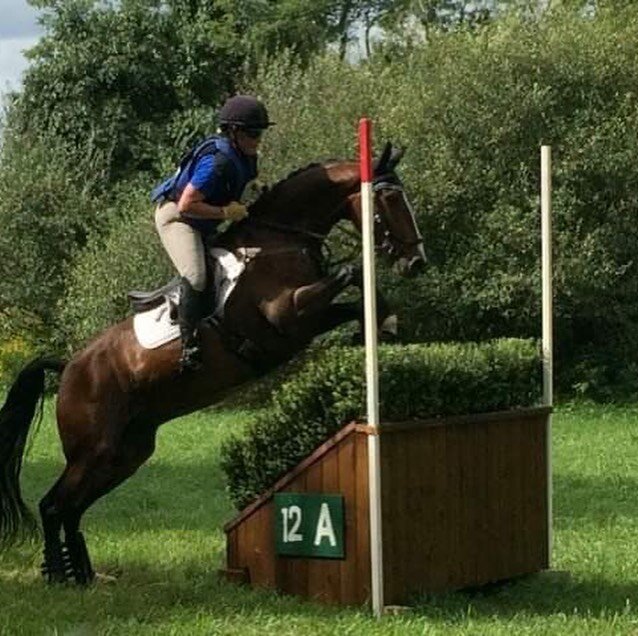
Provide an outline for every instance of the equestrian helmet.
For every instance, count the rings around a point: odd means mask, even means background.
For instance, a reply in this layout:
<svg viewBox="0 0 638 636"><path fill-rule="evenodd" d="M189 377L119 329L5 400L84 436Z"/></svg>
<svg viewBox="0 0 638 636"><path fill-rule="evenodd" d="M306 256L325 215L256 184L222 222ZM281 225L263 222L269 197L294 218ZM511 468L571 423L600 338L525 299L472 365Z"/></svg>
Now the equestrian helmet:
<svg viewBox="0 0 638 636"><path fill-rule="evenodd" d="M260 100L248 95L237 95L228 99L224 104L219 112L219 123L222 125L233 125L245 128L264 129L275 124L269 120L268 112L265 106Z"/></svg>

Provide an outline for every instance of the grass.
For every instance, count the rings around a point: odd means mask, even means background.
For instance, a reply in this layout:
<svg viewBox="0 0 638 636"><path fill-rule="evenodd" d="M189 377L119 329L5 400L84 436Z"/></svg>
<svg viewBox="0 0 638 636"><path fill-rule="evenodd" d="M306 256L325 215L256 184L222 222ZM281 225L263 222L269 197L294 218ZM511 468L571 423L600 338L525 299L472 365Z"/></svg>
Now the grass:
<svg viewBox="0 0 638 636"><path fill-rule="evenodd" d="M125 634L278 634L494 634L638 634L638 406L615 407L574 404L559 407L554 417L554 569L569 571L569 575L542 574L483 591L423 599L411 613L375 622L365 610L328 608L275 594L239 588L219 581L216 575L224 550L222 524L233 515L217 461L220 442L252 416L250 412L206 412L179 420L161 429L156 455L131 480L97 504L85 515L85 535L98 570L119 575L116 584L101 584L85 591L70 587L46 588L39 579L40 544L24 545L0 554L0 634L58 634L62 635ZM63 464L49 402L44 423L26 462L23 481L26 498L34 504L55 479Z"/></svg>

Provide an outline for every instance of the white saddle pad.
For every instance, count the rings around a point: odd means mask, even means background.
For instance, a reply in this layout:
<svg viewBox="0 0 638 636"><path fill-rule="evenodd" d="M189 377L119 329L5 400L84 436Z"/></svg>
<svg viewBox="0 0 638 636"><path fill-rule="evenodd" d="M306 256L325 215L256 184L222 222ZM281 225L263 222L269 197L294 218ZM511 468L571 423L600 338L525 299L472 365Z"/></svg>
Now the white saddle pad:
<svg viewBox="0 0 638 636"><path fill-rule="evenodd" d="M162 305L147 311L135 314L133 321L134 331L138 341L141 346L147 349L153 349L180 337L180 332L179 325L177 321L177 308L179 301L179 292L177 289Z"/></svg>
<svg viewBox="0 0 638 636"><path fill-rule="evenodd" d="M140 345L147 349L154 349L180 337L180 331L177 319L177 307L179 303L179 292L177 289L163 304L158 307L135 315L133 321L135 334ZM223 318L225 304L236 285L240 275L244 270L247 263L258 251L253 249L240 249L237 255L220 248L212 248L211 253L215 259L214 279L216 303L213 316L218 319Z"/></svg>
<svg viewBox="0 0 638 636"><path fill-rule="evenodd" d="M245 250L240 250L238 258L234 253L220 248L214 248L209 251L215 259L214 280L216 303L213 316L220 320L223 316L225 304L236 285L239 277L246 267L246 255Z"/></svg>

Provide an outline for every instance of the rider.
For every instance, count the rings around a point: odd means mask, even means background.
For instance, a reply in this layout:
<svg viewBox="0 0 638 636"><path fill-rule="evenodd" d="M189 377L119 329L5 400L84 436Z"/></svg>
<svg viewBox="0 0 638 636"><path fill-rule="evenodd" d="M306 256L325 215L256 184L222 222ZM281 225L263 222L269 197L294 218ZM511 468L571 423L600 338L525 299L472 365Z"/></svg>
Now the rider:
<svg viewBox="0 0 638 636"><path fill-rule="evenodd" d="M176 174L152 190L152 200L159 202L155 215L156 226L163 245L181 277L181 290L178 317L182 341L182 353L180 362L182 370L195 370L201 367L201 355L198 325L204 314L203 294L206 284L206 272L204 239L217 231L217 226L224 220L237 221L247 216L246 206L239 202L246 185L255 179L258 173L257 154L263 131L273 124L263 103L250 95L237 95L227 100L219 112L219 134L208 139L195 148L182 160Z"/></svg>

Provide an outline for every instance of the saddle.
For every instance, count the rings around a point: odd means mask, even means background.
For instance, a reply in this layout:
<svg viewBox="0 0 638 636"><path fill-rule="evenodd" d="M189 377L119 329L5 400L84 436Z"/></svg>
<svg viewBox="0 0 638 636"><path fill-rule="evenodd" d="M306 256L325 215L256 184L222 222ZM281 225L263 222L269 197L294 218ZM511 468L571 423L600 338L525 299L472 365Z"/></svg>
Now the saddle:
<svg viewBox="0 0 638 636"><path fill-rule="evenodd" d="M155 308L169 301L179 301L180 277L175 277L163 286L151 291L145 291L133 290L128 292L128 296L132 309L135 314L144 312Z"/></svg>
<svg viewBox="0 0 638 636"><path fill-rule="evenodd" d="M261 248L239 248L233 253L219 247L209 247L206 252L207 278L210 282L211 300L210 312L220 317L223 311L223 306L247 264L262 252ZM156 308L167 303L178 305L180 297L180 277L175 277L165 285L154 290L148 291L133 290L128 292L128 297L134 314L142 313Z"/></svg>
<svg viewBox="0 0 638 636"><path fill-rule="evenodd" d="M213 273L209 276L210 284L207 289L210 293L211 305L206 312L204 322L216 328L226 348L240 357L247 363L256 368L260 368L264 365L263 352L253 341L238 333L231 327L221 328L225 303L249 261L253 259L261 252L261 248L240 248L233 253L221 248L211 248L207 253L207 267L214 263ZM180 333L177 321L177 309L180 299L180 277L175 277L165 285L151 291L134 290L127 293L134 313L134 330L139 343L146 349L153 349L180 337Z"/></svg>

